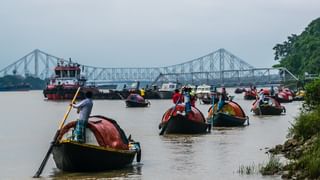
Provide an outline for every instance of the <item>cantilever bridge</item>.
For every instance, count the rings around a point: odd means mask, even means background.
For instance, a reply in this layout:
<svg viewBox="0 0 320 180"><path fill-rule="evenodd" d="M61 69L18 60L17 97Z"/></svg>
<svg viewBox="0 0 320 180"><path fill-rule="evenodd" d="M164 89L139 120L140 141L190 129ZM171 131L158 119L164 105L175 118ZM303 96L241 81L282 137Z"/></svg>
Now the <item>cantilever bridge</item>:
<svg viewBox="0 0 320 180"><path fill-rule="evenodd" d="M204 83L208 84L229 85L242 85L255 84L259 85L268 84L278 84L290 80L299 80L285 68L256 68L224 49L220 49L201 57L178 64L170 66L146 68L115 68L95 67L82 64L78 62L81 65L83 73L90 82L108 82L113 83L141 81L156 84L166 82L179 82L183 84L200 84ZM0 76L11 75L33 76L43 79L52 77L54 73L54 68L58 62L65 61L67 64L68 60L51 55L40 50L36 49L4 68L0 70Z"/></svg>

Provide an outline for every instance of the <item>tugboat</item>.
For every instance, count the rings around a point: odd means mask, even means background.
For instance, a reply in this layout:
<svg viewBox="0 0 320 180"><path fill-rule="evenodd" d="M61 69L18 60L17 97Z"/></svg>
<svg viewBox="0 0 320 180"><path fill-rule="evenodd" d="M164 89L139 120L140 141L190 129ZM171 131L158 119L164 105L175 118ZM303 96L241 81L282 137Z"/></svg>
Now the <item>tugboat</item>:
<svg viewBox="0 0 320 180"><path fill-rule="evenodd" d="M77 63L71 62L71 58L67 64L64 60L58 63L54 70L56 75L52 78L51 78L49 83L43 91L44 97L50 100L55 100L72 99L78 88L81 87L81 92L78 98L83 99L84 95L87 91L92 91L94 99L122 99L119 95L115 93L106 93L99 91L98 87L92 86L87 86L85 77L81 73L80 65Z"/></svg>

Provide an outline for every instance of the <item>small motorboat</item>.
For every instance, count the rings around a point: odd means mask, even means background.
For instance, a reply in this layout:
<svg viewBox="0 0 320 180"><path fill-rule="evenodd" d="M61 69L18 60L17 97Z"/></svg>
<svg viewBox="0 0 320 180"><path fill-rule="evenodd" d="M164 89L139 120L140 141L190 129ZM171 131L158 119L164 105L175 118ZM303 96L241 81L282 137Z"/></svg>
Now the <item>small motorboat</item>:
<svg viewBox="0 0 320 180"><path fill-rule="evenodd" d="M195 108L196 107L191 107L191 111L186 114L185 111L185 105L183 104L177 104L176 106L172 107L165 112L159 125L159 129L161 129L160 134L160 135L167 134L198 134L210 132L211 127L209 123L208 125L204 116L199 109Z"/></svg>
<svg viewBox="0 0 320 180"><path fill-rule="evenodd" d="M211 122L212 126L222 127L226 127L243 126L246 121L247 121L247 125L249 125L249 117L245 115L244 111L243 110L239 104L233 101L226 101L222 109L218 112L216 112L217 110L217 104L215 104L214 108L210 107L208 111L208 122Z"/></svg>
<svg viewBox="0 0 320 180"><path fill-rule="evenodd" d="M279 115L286 112L286 110L284 106L280 105L280 103L275 99L269 96L268 96L266 97L265 97L263 102L262 103L258 100L256 100L253 104L253 106L251 110L252 111L257 115Z"/></svg>
<svg viewBox="0 0 320 180"><path fill-rule="evenodd" d="M127 98L125 102L126 102L126 106L129 107L146 107L151 104L150 103L148 100L146 100L141 96L137 94L130 94Z"/></svg>
<svg viewBox="0 0 320 180"><path fill-rule="evenodd" d="M113 169L118 169L132 164L132 163L136 155L137 162L140 162L141 156L141 150L139 142L132 141L131 136L127 138L124 132L115 121L109 118L101 116L91 116L89 119L85 133L86 133L86 139L84 143L81 143L73 140L72 133L76 125L76 121L73 121L65 125L60 132L57 143L53 145L52 154L53 152L53 158L57 167L63 171L78 172L103 171Z"/></svg>

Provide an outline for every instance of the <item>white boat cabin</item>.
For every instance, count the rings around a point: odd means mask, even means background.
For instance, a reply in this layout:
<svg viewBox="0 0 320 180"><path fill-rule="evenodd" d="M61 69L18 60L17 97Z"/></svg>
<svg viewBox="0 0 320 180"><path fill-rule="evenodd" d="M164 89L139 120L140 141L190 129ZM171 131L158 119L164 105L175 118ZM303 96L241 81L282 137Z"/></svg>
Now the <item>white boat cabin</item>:
<svg viewBox="0 0 320 180"><path fill-rule="evenodd" d="M196 94L207 94L208 93L209 95L211 91L210 90L211 87L208 85L204 85L206 84L198 86L196 90Z"/></svg>
<svg viewBox="0 0 320 180"><path fill-rule="evenodd" d="M177 84L175 83L165 83L161 85L163 86L158 90L161 91L167 91L171 92L175 90L176 88L177 90Z"/></svg>

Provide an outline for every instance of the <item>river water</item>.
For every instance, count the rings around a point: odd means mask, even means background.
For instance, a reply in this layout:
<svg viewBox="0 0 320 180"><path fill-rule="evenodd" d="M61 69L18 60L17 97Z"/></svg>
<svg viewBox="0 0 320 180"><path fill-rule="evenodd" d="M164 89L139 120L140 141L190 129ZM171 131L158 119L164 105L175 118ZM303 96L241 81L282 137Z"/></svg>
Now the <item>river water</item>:
<svg viewBox="0 0 320 180"><path fill-rule="evenodd" d="M62 172L56 167L51 156L42 175L42 179L173 179L277 179L281 177L275 176L264 177L257 173L249 175L242 175L237 172L241 165L248 166L265 162L269 159L265 153L267 148L284 142L291 122L298 113L302 102L295 102L284 104L288 114L279 116L255 116L250 111L252 101L243 100L243 95L235 95L234 101L239 103L250 118L250 126L239 128L213 129L210 134L200 135L159 136L158 126L163 114L172 104L171 100L151 100L151 106L147 108L126 108L123 100L95 100L92 115L103 115L115 119L128 135L132 135L133 139L141 143L142 151L142 159L140 163L133 162L133 166L125 169L98 173L70 173ZM0 92L1 105L0 112L1 116L0 137L0 179L31 179L38 168L45 154L62 118L67 109L69 102L51 102L43 99L42 91L29 91L25 92ZM209 105L201 105L197 102L197 106L206 116ZM77 118L76 111L71 111L68 121Z"/></svg>

